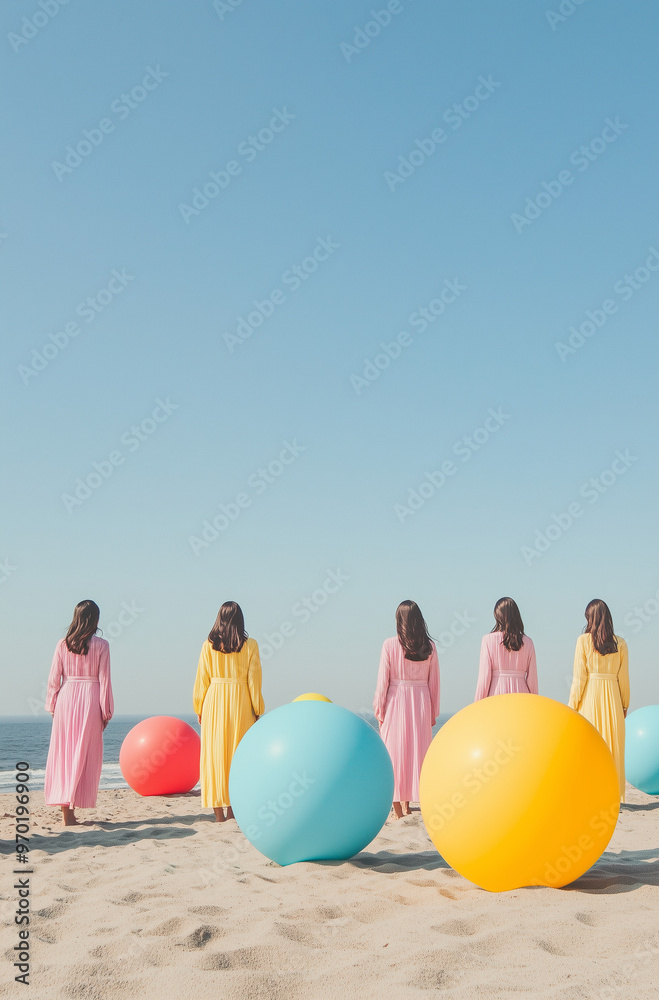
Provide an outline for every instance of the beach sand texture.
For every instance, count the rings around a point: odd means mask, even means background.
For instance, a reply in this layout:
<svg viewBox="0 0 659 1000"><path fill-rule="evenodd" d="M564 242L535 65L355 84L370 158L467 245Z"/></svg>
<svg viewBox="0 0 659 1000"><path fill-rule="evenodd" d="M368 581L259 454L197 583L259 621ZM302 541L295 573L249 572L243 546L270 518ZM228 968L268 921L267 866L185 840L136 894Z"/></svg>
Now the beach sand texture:
<svg viewBox="0 0 659 1000"><path fill-rule="evenodd" d="M239 1000L296 1000L300 998L354 1000L443 996L464 1000L475 998L657 998L659 990L659 800L628 787L628 800L609 848L598 864L568 889L529 888L496 895L481 891L448 867L430 844L417 809L410 818L388 823L364 852L347 862L304 863L282 868L269 861L247 842L233 820L219 826L201 806L198 794L142 799L130 790L100 791L97 808L79 813L89 825L63 831L56 809L45 807L40 791L32 795L32 995L41 998L235 998ZM0 846L3 852L1 952L6 963L0 982L0 997L19 996L10 963L18 933L14 923L12 795L1 795Z"/></svg>

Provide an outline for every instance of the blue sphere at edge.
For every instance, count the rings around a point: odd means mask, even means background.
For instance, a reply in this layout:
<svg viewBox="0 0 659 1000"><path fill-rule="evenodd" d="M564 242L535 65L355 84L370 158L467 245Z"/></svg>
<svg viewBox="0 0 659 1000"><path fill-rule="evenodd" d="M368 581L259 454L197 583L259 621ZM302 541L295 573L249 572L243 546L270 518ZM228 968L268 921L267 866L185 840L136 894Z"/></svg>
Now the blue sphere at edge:
<svg viewBox="0 0 659 1000"><path fill-rule="evenodd" d="M264 715L247 732L238 745L231 766L229 784L230 801L238 824L249 841L268 858L282 865L303 861L348 859L362 850L380 831L389 813L393 795L393 769L389 754L379 734L364 720L352 712L336 704L313 701L303 701L282 706Z"/></svg>
<svg viewBox="0 0 659 1000"><path fill-rule="evenodd" d="M644 706L629 714L626 720L625 759L625 770L627 780L638 789L651 795L659 795L659 705Z"/></svg>

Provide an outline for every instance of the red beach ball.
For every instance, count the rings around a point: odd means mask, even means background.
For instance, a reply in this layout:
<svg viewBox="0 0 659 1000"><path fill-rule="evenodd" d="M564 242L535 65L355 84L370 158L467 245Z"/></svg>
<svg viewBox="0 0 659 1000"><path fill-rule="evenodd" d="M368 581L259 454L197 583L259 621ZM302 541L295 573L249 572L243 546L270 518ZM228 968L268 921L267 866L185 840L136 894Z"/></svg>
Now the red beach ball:
<svg viewBox="0 0 659 1000"><path fill-rule="evenodd" d="M130 787L142 796L161 795L181 793L191 790L199 780L200 766L200 738L196 731L187 723L177 718L166 716L155 716L138 723L126 736L121 747L119 761L122 774Z"/></svg>

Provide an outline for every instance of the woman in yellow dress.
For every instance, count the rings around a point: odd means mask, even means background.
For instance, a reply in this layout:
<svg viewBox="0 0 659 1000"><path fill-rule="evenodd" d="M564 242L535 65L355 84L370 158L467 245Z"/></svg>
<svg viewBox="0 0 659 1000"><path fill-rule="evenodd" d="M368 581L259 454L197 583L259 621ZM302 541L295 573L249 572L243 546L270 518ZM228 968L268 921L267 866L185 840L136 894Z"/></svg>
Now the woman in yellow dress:
<svg viewBox="0 0 659 1000"><path fill-rule="evenodd" d="M237 746L244 734L265 711L261 688L262 674L258 646L255 640L248 637L244 627L244 617L239 605L232 601L223 604L219 610L215 623L202 647L193 695L194 710L201 724L201 743L200 776L202 805L212 807L218 822L233 818L228 791L230 765Z"/></svg>
<svg viewBox="0 0 659 1000"><path fill-rule="evenodd" d="M625 721L630 699L627 644L624 639L615 635L611 613L604 601L597 599L590 602L585 610L586 624L584 632L577 640L575 655L573 679L568 706L576 710L595 726L611 750L619 776L621 802L625 797L625 774L624 763Z"/></svg>

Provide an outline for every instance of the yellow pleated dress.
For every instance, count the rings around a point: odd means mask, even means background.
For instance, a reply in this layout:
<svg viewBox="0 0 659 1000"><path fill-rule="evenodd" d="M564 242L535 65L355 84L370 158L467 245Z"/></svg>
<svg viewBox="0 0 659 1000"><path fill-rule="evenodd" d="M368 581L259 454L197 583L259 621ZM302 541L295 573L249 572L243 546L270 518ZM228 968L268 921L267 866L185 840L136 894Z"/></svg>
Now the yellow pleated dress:
<svg viewBox="0 0 659 1000"><path fill-rule="evenodd" d="M202 646L194 689L193 700L195 714L201 715L201 743L200 776L202 806L207 807L226 807L230 805L228 785L231 762L238 744L245 733L265 710L261 689L262 675L258 646L254 639L248 638L238 652L228 653L216 651L208 640Z"/></svg>
<svg viewBox="0 0 659 1000"><path fill-rule="evenodd" d="M625 800L625 769L624 765L625 721L623 712L628 709L630 698L627 643L617 635L618 652L603 655L595 651L591 634L587 633L578 637L575 653L573 680L568 705L584 716L600 733L612 752L619 778L621 802Z"/></svg>

